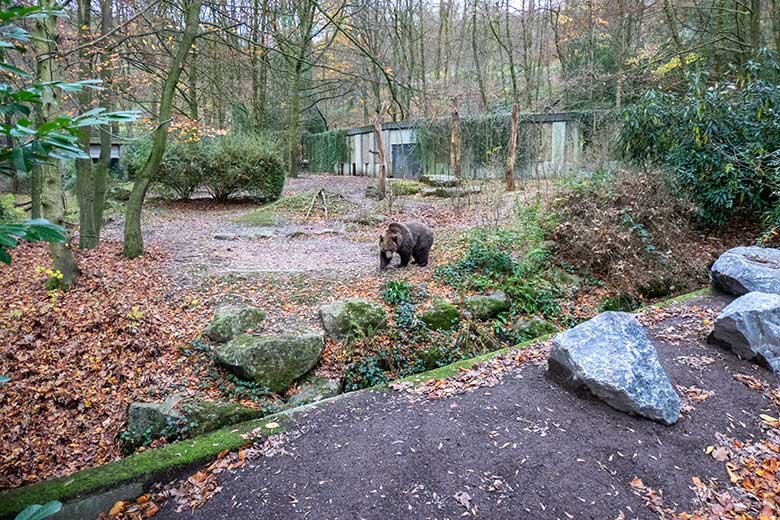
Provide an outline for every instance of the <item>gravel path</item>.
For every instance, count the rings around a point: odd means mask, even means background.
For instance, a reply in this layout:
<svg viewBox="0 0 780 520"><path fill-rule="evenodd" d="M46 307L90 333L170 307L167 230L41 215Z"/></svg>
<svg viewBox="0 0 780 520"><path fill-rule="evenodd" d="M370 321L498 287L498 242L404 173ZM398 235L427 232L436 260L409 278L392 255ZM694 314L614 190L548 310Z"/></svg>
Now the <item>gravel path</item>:
<svg viewBox="0 0 780 520"><path fill-rule="evenodd" d="M632 491L631 480L640 476L645 485L663 489L664 505L684 512L694 509L691 477L727 479L723 465L704 453L705 447L714 443L716 431L747 441L760 432L758 414L765 409L777 414L768 399L733 378L737 372L769 380L771 374L704 342L702 320L724 306L726 299L709 297L678 306L673 312L659 311L644 317L662 361L674 384L714 391L713 396L697 404L672 428L620 413L588 395L569 393L547 379L544 367L528 363L509 373L500 384L437 400L410 401L408 394L388 391L354 394L304 415L287 429L296 433L284 444L285 454L260 458L243 468L220 475L221 492L195 512L175 513L169 502L156 517L163 519L252 519L256 518L377 519L453 519L461 517L499 519L644 519L657 518Z"/></svg>

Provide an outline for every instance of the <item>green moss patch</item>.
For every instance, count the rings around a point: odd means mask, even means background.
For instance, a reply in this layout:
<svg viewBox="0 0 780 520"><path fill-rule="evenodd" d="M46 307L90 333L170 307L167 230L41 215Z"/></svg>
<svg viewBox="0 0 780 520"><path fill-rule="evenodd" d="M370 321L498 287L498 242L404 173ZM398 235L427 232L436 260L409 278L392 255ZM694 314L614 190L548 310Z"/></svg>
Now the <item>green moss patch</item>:
<svg viewBox="0 0 780 520"><path fill-rule="evenodd" d="M452 377L458 374L462 370L468 370L476 365L490 360L498 356L506 354L513 348L522 349L546 341L556 334L548 334L518 344L512 347L507 347L486 353L472 358L464 359L454 363L432 370L409 376L394 382L410 382L417 384L436 379L444 379Z"/></svg>
<svg viewBox="0 0 780 520"><path fill-rule="evenodd" d="M146 451L115 462L77 472L69 476L52 479L0 493L0 518L9 516L21 510L28 505L56 500L64 502L114 488L126 482L143 480L147 481L176 469L210 460L225 449L234 450L251 443L243 435L259 428L263 436L281 432L286 414L281 413L229 427L189 440L176 442L160 448ZM270 422L279 425L272 428L266 427Z"/></svg>
<svg viewBox="0 0 780 520"><path fill-rule="evenodd" d="M713 290L709 287L705 287L698 290L677 296L652 305L650 307L660 308L664 308L675 304L680 303L699 297L713 296Z"/></svg>

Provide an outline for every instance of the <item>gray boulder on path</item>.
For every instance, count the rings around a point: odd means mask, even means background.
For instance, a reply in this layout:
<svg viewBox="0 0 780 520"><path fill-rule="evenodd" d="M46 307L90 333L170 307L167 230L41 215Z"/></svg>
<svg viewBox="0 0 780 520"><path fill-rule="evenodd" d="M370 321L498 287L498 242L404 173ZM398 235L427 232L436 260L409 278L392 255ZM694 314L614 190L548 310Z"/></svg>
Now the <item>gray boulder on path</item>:
<svg viewBox="0 0 780 520"><path fill-rule="evenodd" d="M722 291L739 296L750 292L757 291L767 293L780 294L780 249L751 246L747 247L737 247L724 252L713 265L710 271L710 279L713 286Z"/></svg>
<svg viewBox="0 0 780 520"><path fill-rule="evenodd" d="M216 348L214 352L217 361L241 377L266 387L272 392L281 392L288 388L293 382L311 370L317 363L324 348L324 338L322 332L306 331L297 334L257 336L244 334L240 335L229 342Z"/></svg>
<svg viewBox="0 0 780 520"><path fill-rule="evenodd" d="M726 346L743 359L753 361L769 368L776 374L780 373L780 295L757 292L752 292L738 298L721 311L714 322L714 329L710 337L713 342Z"/></svg>
<svg viewBox="0 0 780 520"><path fill-rule="evenodd" d="M220 307L215 311L214 317L202 334L214 342L227 342L248 329L258 328L266 316L265 312L255 307L247 305L241 304L239 305L228 305Z"/></svg>
<svg viewBox="0 0 780 520"><path fill-rule="evenodd" d="M605 312L557 336L554 340L548 363L551 373L565 378L567 383L586 386L592 393L611 406L622 411L635 414L669 425L674 424L679 418L681 401L671 384L643 327L633 314L618 312Z"/></svg>
<svg viewBox="0 0 780 520"><path fill-rule="evenodd" d="M319 309L320 318L327 335L339 341L349 341L373 335L377 331L385 328L387 324L387 315L382 306L364 299L352 298L347 300L339 301L323 305Z"/></svg>

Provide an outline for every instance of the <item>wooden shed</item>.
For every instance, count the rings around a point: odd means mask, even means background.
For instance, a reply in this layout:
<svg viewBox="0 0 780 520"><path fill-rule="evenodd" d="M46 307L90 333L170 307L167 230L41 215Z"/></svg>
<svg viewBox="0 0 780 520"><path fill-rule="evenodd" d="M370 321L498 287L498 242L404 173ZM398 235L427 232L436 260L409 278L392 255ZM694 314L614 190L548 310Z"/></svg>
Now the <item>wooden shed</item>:
<svg viewBox="0 0 780 520"><path fill-rule="evenodd" d="M516 170L518 177L553 177L580 169L583 145L583 118L581 113L563 112L557 113L523 114L520 120L518 163ZM436 150L434 154L424 148L431 145L422 143L418 135L422 127L419 121L402 121L382 124L382 132L388 160L388 176L396 178L417 178L422 173L449 173L448 149ZM463 153L462 162L464 175L471 178L487 178L503 175L503 152L509 139L502 134L508 123L509 114L492 114L488 116L473 116L470 120L461 122L462 145ZM334 164L334 172L341 175L376 176L379 172L373 126L365 126L346 130L348 161ZM477 150L470 148L470 136L465 127L470 124L474 127L496 124L494 148L498 151L491 157L483 149ZM448 121L439 121L439 129L448 132ZM448 147L448 139L439 139L441 148Z"/></svg>

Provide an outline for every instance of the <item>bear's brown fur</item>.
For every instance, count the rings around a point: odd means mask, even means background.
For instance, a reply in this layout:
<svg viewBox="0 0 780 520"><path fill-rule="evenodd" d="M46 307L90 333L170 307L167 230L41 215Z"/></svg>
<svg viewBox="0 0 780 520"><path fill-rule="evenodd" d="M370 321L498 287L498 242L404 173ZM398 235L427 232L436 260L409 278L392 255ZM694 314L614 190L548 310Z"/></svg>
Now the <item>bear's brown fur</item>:
<svg viewBox="0 0 780 520"><path fill-rule="evenodd" d="M385 231L380 236L380 269L384 270L390 263L395 253L399 254L401 261L398 267L406 267L412 257L418 266L423 267L427 265L429 253L433 243L433 231L424 224L417 222L408 222L406 223L391 223Z"/></svg>

